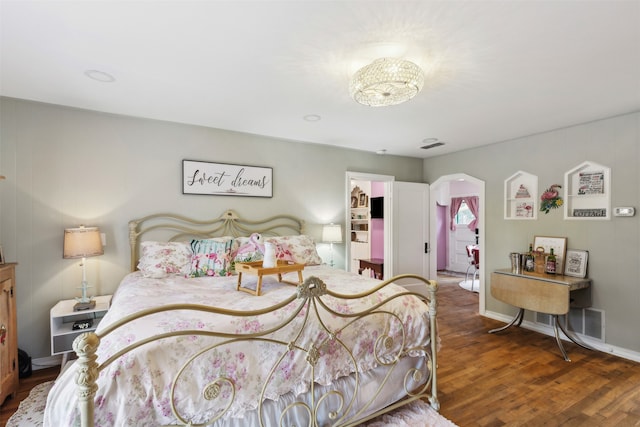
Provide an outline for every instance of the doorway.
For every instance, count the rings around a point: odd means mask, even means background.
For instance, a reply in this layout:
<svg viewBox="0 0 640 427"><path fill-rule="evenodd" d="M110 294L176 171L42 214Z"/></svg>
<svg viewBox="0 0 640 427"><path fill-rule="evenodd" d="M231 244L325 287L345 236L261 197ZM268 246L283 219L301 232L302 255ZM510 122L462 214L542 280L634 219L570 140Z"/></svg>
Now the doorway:
<svg viewBox="0 0 640 427"><path fill-rule="evenodd" d="M388 241L388 234L390 221L388 215L381 219L373 221L369 218L371 193L371 184L375 182L374 189L378 190L377 184L384 185L395 180L394 176L346 171L346 214L345 223L348 231L345 248L345 270L355 272L360 268L357 259L364 258L382 258L384 262L383 270L390 271L386 263L389 258L385 252L387 247L384 242ZM356 200L352 202L352 191L355 185L365 189L365 200L362 204L357 195ZM383 242L374 248L373 257L370 244L372 238ZM367 232L360 231L365 224L360 225L360 215L365 215ZM379 251L379 245L383 248L382 254ZM352 221L352 215L356 216L356 221ZM358 230L354 230L354 223ZM382 208L387 210L387 205ZM388 203L388 198L384 203ZM366 243L364 241L366 235Z"/></svg>
<svg viewBox="0 0 640 427"><path fill-rule="evenodd" d="M484 264L483 259L484 255L485 227L485 182L466 174L444 175L431 184L430 211L431 230L430 239L434 244L431 252L430 277L437 277L438 257L447 256L447 265L457 262L461 263L461 257L464 257L464 262L468 264L465 246L462 242L468 241L476 243L480 250L480 265L478 278L479 282L479 313L484 314L486 301L484 281ZM477 230L466 230L462 226L460 232L451 232L449 225L450 218L443 219L443 214L448 214L448 208L452 195L459 197L469 196L473 194L478 196L478 213ZM446 239L443 244L442 227L446 227ZM445 256L442 249L447 251ZM437 236L440 230L441 235ZM444 244L445 248L440 248Z"/></svg>

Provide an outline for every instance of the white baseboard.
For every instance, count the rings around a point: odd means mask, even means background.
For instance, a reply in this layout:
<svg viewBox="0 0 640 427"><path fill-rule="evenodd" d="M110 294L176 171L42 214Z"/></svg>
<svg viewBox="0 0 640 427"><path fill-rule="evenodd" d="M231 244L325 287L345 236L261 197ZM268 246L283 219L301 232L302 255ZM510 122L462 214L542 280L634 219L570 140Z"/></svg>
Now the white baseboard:
<svg viewBox="0 0 640 427"><path fill-rule="evenodd" d="M581 341L596 350L614 355L619 357L637 362L640 362L640 352L615 346L596 340L584 335L578 334ZM541 333L555 338L554 329L550 326L525 320L521 323L521 327ZM486 317L508 323L514 318L514 317L491 311L487 311L483 314ZM561 339L570 343L570 340L560 333Z"/></svg>
<svg viewBox="0 0 640 427"><path fill-rule="evenodd" d="M62 355L54 355L56 356L51 356L40 358L32 359L32 369L35 370L43 369L56 366L61 366L62 362Z"/></svg>

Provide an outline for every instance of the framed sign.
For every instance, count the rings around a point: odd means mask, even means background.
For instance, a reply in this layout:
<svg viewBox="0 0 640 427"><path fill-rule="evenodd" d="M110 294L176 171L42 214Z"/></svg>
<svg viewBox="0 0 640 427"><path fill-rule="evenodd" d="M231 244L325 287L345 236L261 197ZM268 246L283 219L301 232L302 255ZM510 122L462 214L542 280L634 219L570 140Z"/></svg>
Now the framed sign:
<svg viewBox="0 0 640 427"><path fill-rule="evenodd" d="M569 249L566 253L566 259L564 271L564 275L582 278L586 277L587 269L588 255L588 251L581 250L577 250Z"/></svg>
<svg viewBox="0 0 640 427"><path fill-rule="evenodd" d="M556 257L556 262L557 266L556 270L559 274L564 271L565 260L566 254L566 249L567 237L556 237L538 236L534 237L533 249L537 251L537 249L543 247L546 254L550 253L550 249L554 249L554 254Z"/></svg>
<svg viewBox="0 0 640 427"><path fill-rule="evenodd" d="M273 193L272 176L274 171L269 167L263 167L187 160L183 160L183 179L182 184L183 194L220 195L225 195L259 197L272 197Z"/></svg>

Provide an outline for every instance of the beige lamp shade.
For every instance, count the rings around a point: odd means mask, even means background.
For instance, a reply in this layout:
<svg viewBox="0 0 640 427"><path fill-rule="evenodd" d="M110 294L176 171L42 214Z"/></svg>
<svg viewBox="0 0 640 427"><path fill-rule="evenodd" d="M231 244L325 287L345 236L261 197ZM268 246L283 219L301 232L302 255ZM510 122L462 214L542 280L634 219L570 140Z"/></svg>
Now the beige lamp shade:
<svg viewBox="0 0 640 427"><path fill-rule="evenodd" d="M328 243L333 243L342 242L342 233L340 224L328 224L323 226L322 241Z"/></svg>
<svg viewBox="0 0 640 427"><path fill-rule="evenodd" d="M100 233L98 227L84 227L82 226L77 228L69 228L64 230L63 258L68 259L90 257L96 256L104 254Z"/></svg>

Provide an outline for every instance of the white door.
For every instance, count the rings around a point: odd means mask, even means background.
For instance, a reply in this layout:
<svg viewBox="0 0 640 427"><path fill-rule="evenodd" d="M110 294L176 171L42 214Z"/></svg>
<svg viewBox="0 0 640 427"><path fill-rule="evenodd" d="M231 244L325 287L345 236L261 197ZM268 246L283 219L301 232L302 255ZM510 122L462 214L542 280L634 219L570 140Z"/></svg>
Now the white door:
<svg viewBox="0 0 640 427"><path fill-rule="evenodd" d="M385 211L385 218L390 217L390 226L384 229L390 229L390 236L385 236L385 241L392 242L391 246L386 244L385 261L385 279L400 274L417 274L427 278L429 277L429 197L429 185L422 183L401 182L396 181L388 183L385 187L385 198L390 199L390 203L385 203L385 207L389 212ZM423 284L417 289L411 289L423 293Z"/></svg>
<svg viewBox="0 0 640 427"><path fill-rule="evenodd" d="M469 245L476 245L475 233L468 229L467 225L461 225L454 231L449 231L450 235L449 240L450 243L449 248L449 263L448 270L465 273L470 265L470 260L466 248Z"/></svg>

